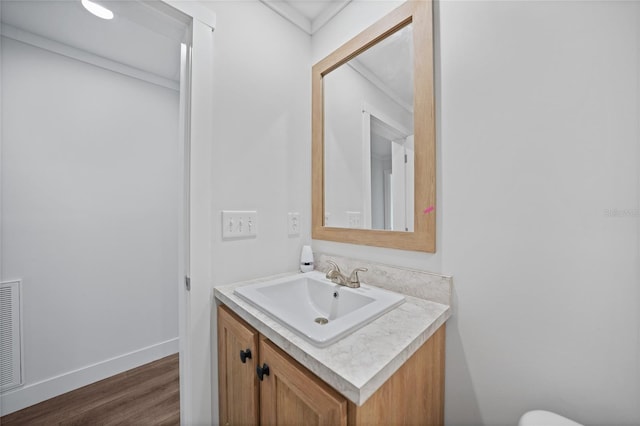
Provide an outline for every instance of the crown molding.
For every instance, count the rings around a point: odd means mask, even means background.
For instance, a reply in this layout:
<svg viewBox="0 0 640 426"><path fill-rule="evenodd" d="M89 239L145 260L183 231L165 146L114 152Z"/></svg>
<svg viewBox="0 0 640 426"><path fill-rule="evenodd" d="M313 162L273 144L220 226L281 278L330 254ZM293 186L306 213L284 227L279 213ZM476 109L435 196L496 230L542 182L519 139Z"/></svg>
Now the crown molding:
<svg viewBox="0 0 640 426"><path fill-rule="evenodd" d="M321 14L316 17L311 23L311 36L320 29L348 5L352 0L338 0L329 2Z"/></svg>
<svg viewBox="0 0 640 426"><path fill-rule="evenodd" d="M295 7L291 6L290 2L282 0L260 0L260 2L308 34L312 35L321 28L349 4L353 0L340 0L328 2L325 8L315 19L311 20L298 11Z"/></svg>

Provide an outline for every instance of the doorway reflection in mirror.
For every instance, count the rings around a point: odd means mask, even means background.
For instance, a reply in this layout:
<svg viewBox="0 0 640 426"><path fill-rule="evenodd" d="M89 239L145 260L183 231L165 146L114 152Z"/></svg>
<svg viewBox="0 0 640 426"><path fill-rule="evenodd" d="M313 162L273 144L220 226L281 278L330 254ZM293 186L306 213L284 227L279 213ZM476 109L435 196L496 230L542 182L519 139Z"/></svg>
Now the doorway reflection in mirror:
<svg viewBox="0 0 640 426"><path fill-rule="evenodd" d="M413 135L409 135L363 110L364 121L369 121L370 131L370 182L365 191L369 191L371 203L370 210L365 212L365 222L370 224L371 229L406 231L413 231L413 188L414 168Z"/></svg>
<svg viewBox="0 0 640 426"><path fill-rule="evenodd" d="M413 37L412 24L408 24L327 74L323 77L324 115L324 143L325 167L324 174L325 226L413 232L414 181L413 120L414 89L413 84Z"/></svg>

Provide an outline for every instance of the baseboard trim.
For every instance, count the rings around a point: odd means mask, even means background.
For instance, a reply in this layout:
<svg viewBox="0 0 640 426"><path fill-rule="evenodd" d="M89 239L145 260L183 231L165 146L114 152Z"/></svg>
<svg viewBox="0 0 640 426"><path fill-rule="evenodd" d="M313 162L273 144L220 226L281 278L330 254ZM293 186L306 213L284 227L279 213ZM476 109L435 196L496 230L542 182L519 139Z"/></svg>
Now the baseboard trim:
<svg viewBox="0 0 640 426"><path fill-rule="evenodd" d="M0 394L0 417L65 393L156 360L179 352L179 339L175 338L112 358L35 383L29 384Z"/></svg>

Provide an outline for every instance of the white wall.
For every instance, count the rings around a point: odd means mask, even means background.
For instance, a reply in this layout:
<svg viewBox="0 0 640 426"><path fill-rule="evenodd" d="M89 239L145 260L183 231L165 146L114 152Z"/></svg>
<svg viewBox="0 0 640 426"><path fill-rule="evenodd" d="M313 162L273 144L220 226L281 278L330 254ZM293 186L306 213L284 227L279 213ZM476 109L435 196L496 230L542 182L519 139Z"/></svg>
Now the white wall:
<svg viewBox="0 0 640 426"><path fill-rule="evenodd" d="M310 242L310 101L311 84L310 57L310 37L259 2L219 1L206 3L217 15L214 43L214 112L211 118L213 127L212 212L213 233L211 237L213 256L212 265L213 285L219 285L298 269L301 245ZM220 210L258 210L257 235L255 239L222 241ZM300 212L302 235L294 237L287 236L287 212ZM212 380L213 420L217 421L217 369L213 367ZM210 365L217 366L215 318L211 318L212 352Z"/></svg>
<svg viewBox="0 0 640 426"><path fill-rule="evenodd" d="M47 398L177 350L177 224L178 195L177 152L178 94L179 93L2 37L2 280L23 279L24 357L25 387L3 395L3 412Z"/></svg>
<svg viewBox="0 0 640 426"><path fill-rule="evenodd" d="M473 2L468 3L442 2L440 16L441 133L444 164L444 269L456 275L457 312L448 330L447 418L450 423L512 424L522 411L545 406L588 424L640 424L640 384L638 327L640 323L638 216L607 217L606 209L636 209L640 200L638 109L638 2Z"/></svg>
<svg viewBox="0 0 640 426"><path fill-rule="evenodd" d="M314 241L314 249L454 275L454 315L447 325L446 424L514 425L523 412L536 408L552 409L586 424L640 424L640 231L638 209L640 202L640 61L640 4L636 2L445 2L436 4L436 71L438 155L438 254L431 255ZM392 8L389 2L354 2L312 38L314 63ZM607 211L631 209L624 217L607 216Z"/></svg>

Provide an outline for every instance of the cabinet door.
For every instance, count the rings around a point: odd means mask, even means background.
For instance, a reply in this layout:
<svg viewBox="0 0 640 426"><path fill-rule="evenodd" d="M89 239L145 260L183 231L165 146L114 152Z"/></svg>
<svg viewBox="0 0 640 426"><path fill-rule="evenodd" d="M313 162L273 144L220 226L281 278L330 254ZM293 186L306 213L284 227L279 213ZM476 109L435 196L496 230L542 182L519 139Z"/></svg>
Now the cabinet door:
<svg viewBox="0 0 640 426"><path fill-rule="evenodd" d="M260 368L267 364L269 371L268 375L264 375L260 385L261 398L260 403L260 416L262 425L322 425L333 426L346 425L347 415L347 400L266 339L260 339Z"/></svg>
<svg viewBox="0 0 640 426"><path fill-rule="evenodd" d="M259 421L259 385L256 373L258 357L258 333L223 305L218 307L218 361L220 421L220 425L257 425ZM251 352L251 358L248 357L247 350Z"/></svg>

